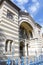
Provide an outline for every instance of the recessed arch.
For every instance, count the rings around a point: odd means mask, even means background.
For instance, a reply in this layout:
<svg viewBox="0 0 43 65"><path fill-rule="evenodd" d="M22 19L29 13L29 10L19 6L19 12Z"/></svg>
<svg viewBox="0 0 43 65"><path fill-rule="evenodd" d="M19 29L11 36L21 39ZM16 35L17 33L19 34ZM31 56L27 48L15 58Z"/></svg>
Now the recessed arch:
<svg viewBox="0 0 43 65"><path fill-rule="evenodd" d="M26 29L27 28L31 28L33 31L33 28L29 23L24 21L24 22L21 23L19 27L22 26Z"/></svg>
<svg viewBox="0 0 43 65"><path fill-rule="evenodd" d="M22 36L22 38L29 38L29 36L33 37L32 33L33 29L33 27L26 21L24 21L20 23L19 29L20 33ZM30 32L31 32L31 33L30 34Z"/></svg>
<svg viewBox="0 0 43 65"><path fill-rule="evenodd" d="M33 29L34 28L31 22L27 19L21 19L19 22L19 28L21 24L25 22L26 23Z"/></svg>

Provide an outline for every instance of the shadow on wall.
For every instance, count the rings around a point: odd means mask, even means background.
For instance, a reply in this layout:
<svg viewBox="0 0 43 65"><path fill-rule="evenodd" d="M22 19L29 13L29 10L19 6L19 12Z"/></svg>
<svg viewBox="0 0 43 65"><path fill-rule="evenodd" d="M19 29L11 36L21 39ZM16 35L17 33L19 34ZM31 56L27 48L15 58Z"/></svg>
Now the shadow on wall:
<svg viewBox="0 0 43 65"><path fill-rule="evenodd" d="M4 34L4 30L0 29L0 59L3 59L7 57L4 55L3 54L3 49L4 45L3 42L5 41L6 37Z"/></svg>

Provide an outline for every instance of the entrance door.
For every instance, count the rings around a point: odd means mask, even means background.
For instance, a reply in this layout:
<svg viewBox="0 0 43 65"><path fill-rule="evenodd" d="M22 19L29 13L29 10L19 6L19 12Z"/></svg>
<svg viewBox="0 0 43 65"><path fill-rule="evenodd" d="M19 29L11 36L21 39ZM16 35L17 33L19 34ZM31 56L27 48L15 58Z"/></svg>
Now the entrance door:
<svg viewBox="0 0 43 65"><path fill-rule="evenodd" d="M22 42L20 42L20 57L24 56L24 43Z"/></svg>

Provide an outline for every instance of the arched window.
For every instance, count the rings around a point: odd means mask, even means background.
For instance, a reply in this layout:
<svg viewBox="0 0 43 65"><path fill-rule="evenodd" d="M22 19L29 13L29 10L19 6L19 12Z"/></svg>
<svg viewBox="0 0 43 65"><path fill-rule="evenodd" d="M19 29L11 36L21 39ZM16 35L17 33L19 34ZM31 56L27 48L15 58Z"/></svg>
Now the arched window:
<svg viewBox="0 0 43 65"><path fill-rule="evenodd" d="M10 40L7 40L5 44L5 50L6 52L9 51L11 52L12 42L14 41Z"/></svg>

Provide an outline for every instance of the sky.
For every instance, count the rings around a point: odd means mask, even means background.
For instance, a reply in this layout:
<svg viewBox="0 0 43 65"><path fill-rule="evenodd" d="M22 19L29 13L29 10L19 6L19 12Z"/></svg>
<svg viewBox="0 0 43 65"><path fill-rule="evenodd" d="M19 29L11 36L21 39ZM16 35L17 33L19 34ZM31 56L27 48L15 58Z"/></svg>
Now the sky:
<svg viewBox="0 0 43 65"><path fill-rule="evenodd" d="M21 7L21 11L22 10L29 13L35 21L36 22L38 23L43 27L43 0L11 0L12 2L16 4L20 9ZM43 30L43 29L42 27L42 32Z"/></svg>

